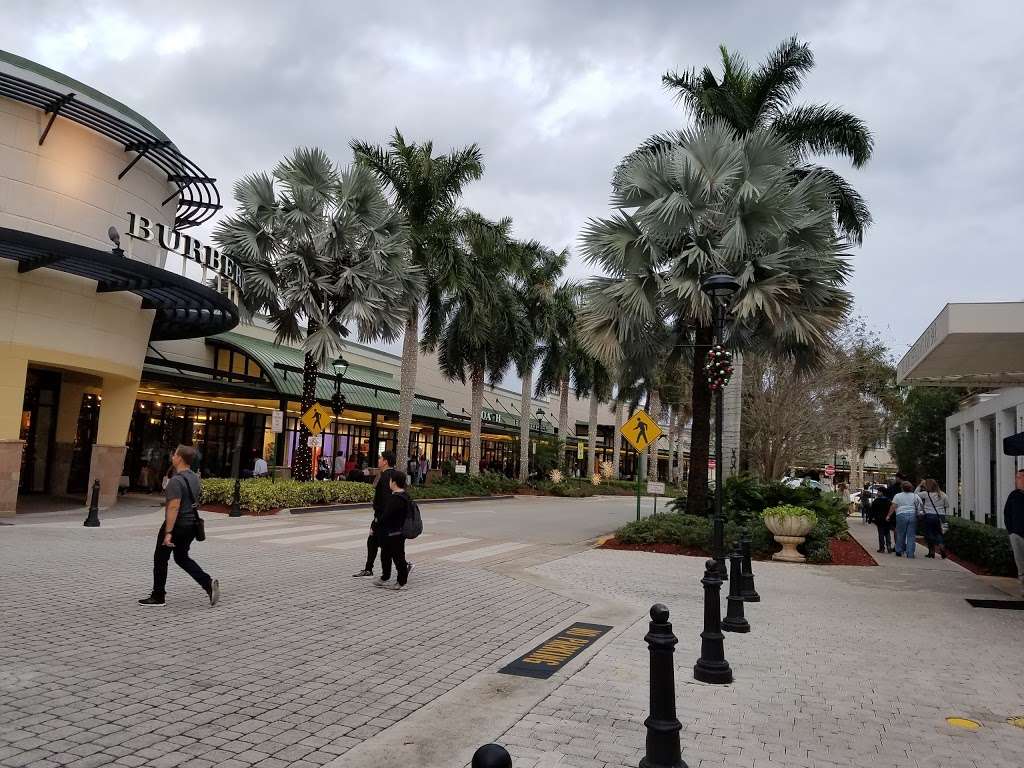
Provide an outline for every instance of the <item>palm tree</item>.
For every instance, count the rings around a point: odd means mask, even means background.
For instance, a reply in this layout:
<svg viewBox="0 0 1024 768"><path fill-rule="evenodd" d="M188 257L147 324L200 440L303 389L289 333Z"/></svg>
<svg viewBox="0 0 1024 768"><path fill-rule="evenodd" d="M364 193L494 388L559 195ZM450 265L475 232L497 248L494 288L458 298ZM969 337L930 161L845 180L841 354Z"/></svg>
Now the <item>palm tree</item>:
<svg viewBox="0 0 1024 768"><path fill-rule="evenodd" d="M530 425L532 417L531 406L534 368L543 350L542 342L547 336L554 319L553 309L556 285L568 261L568 250L558 253L534 241L517 243L519 264L514 276L516 296L525 320L521 327L523 335L515 341L515 363L517 373L521 379L520 428L520 482L524 484L528 481L529 469Z"/></svg>
<svg viewBox="0 0 1024 768"><path fill-rule="evenodd" d="M304 354L302 405L303 412L315 403L317 375L321 367L342 351L342 340L354 325L362 340L396 340L406 319L405 298L422 290L422 275L409 261L409 232L401 213L387 201L372 173L356 165L340 171L322 150L315 148L298 148L271 172L244 177L233 188L238 211L218 224L213 237L223 252L238 261L244 276L244 310L266 314L276 331L278 343L301 343ZM312 474L306 427L301 425L292 471L298 479L309 480Z"/></svg>
<svg viewBox="0 0 1024 768"><path fill-rule="evenodd" d="M460 216L458 227L458 246L465 255L459 259L451 279L451 289L441 303L441 316L446 319L434 336L434 326L429 326L422 345L429 351L437 347L440 370L450 380L469 381L471 386L470 443L470 474L479 474L481 450L481 418L485 381L488 377L493 385L503 377L515 355L514 340L521 336L526 321L516 298L511 276L517 265L517 255L510 236L511 219L490 222L474 212Z"/></svg>
<svg viewBox="0 0 1024 768"><path fill-rule="evenodd" d="M567 281L556 288L552 300L552 315L543 344L543 349L536 388L537 395L542 396L557 391L559 396L558 434L559 454L559 468L565 465L565 447L568 431L568 401L571 383L577 373L581 358L581 351L577 334L577 316L582 296L582 286L574 281Z"/></svg>
<svg viewBox="0 0 1024 768"><path fill-rule="evenodd" d="M801 172L827 175L832 182L836 221L841 232L858 244L872 219L864 200L838 173L807 162L814 155L834 155L848 158L857 169L870 159L873 149L873 137L863 120L832 105L791 105L806 75L814 67L814 56L809 46L793 37L783 41L756 69L751 69L742 56L721 46L722 75L719 80L708 66L699 71L667 72L661 80L688 109L698 124L725 120L737 133L744 134L768 128L783 137L793 148Z"/></svg>
<svg viewBox="0 0 1024 768"><path fill-rule="evenodd" d="M610 398L612 387L612 378L609 372L602 363L592 356L588 355L581 355L577 365L578 374L576 378L577 397L589 397L587 474L592 477L597 470L596 459L596 446L598 411L600 403L605 402Z"/></svg>
<svg viewBox="0 0 1024 768"><path fill-rule="evenodd" d="M613 186L612 205L620 210L611 218L590 220L582 238L585 259L600 266L606 277L591 278L580 317L581 336L588 350L610 366L645 355L665 327L680 337L692 333L693 417L688 503L690 512L703 513L706 494L710 391L700 377L705 351L711 341L712 305L699 286L702 276L723 270L737 277L741 286L729 309L733 317L731 347L786 351L796 365L809 365L849 308L852 298L843 287L850 269L844 257L848 244L835 233L832 203L835 187L829 174L796 172L791 163L793 147L774 132L759 130L740 137L725 123L715 123L672 135L671 145L648 153L634 154L620 168ZM658 342L655 347L672 352L683 347Z"/></svg>
<svg viewBox="0 0 1024 768"><path fill-rule="evenodd" d="M357 161L372 171L408 222L411 245L411 261L425 276L425 289L408 297L407 312L403 310L405 322L400 384L399 427L396 453L400 460L408 455L419 350L419 322L421 313L425 313L428 327L424 334L437 336L442 317L441 308L445 286L459 252L454 246L456 210L463 189L469 182L480 178L483 170L481 150L475 144L435 157L432 142L408 143L397 129L386 148L360 141L350 142Z"/></svg>

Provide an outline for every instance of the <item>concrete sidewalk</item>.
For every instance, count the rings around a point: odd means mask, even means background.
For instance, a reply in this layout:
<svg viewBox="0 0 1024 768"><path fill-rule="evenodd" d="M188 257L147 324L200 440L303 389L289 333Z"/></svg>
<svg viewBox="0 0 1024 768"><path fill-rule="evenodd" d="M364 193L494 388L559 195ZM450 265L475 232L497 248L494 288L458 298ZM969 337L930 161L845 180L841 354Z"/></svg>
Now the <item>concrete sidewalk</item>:
<svg viewBox="0 0 1024 768"><path fill-rule="evenodd" d="M676 657L677 698L684 758L691 767L735 768L869 766L873 768L984 768L1020 766L1024 760L1024 731L1006 720L1024 714L1024 670L1018 662L1024 636L1024 612L974 609L963 598L998 596L991 587L950 561L884 557L879 568L756 563L755 571L762 602L746 606L753 631L747 635L726 635L726 656L734 668L735 684L718 687L693 682L691 669L698 656L702 622L701 559L631 552L595 550L533 569L547 577L581 585L635 605L639 619L497 740L512 751L516 768L576 766L583 768L635 768L643 754L648 698L647 618L644 610L656 601L669 605L678 642ZM949 726L947 716L969 717L982 725L976 733ZM851 527L859 540L875 532L854 522Z"/></svg>

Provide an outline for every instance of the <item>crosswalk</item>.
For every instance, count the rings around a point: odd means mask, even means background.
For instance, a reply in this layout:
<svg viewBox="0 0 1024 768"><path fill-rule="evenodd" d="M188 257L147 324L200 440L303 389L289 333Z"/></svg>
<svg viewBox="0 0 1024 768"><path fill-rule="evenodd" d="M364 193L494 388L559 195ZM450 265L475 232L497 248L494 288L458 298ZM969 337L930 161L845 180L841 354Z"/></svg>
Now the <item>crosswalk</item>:
<svg viewBox="0 0 1024 768"><path fill-rule="evenodd" d="M366 548L367 522L349 519L335 523L286 518L267 520L248 518L229 520L207 518L207 538L212 542L264 545L276 547L300 547L308 549L336 552L357 552ZM406 543L406 557L419 563L433 559L447 563L457 563L478 566L504 565L533 557L538 563L550 558L545 555L558 555L545 545L511 541L501 541L437 532L424 534Z"/></svg>

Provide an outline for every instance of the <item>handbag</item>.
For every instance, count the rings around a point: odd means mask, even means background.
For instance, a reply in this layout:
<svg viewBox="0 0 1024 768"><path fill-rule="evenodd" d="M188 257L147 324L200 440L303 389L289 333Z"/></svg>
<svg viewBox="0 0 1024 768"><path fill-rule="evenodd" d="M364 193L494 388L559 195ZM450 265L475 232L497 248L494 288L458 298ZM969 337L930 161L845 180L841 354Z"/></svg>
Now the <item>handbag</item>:
<svg viewBox="0 0 1024 768"><path fill-rule="evenodd" d="M949 525L946 519L947 516L938 512L937 508L931 496L931 492L927 492L928 499L939 521L941 534L944 534L948 532Z"/></svg>
<svg viewBox="0 0 1024 768"><path fill-rule="evenodd" d="M199 506L192 493L190 484L185 478L184 482L185 486L185 490L188 494L190 506L195 519L192 532L196 541L202 542L206 540L205 526L205 522L199 515Z"/></svg>

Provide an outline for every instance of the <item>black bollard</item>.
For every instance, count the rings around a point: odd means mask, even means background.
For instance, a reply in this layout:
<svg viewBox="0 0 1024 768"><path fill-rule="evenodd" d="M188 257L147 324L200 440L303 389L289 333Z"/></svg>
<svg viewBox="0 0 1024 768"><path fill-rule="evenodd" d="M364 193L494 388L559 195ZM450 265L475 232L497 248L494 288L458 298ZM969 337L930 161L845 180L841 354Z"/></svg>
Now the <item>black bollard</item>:
<svg viewBox="0 0 1024 768"><path fill-rule="evenodd" d="M731 574L729 593L727 600L727 614L722 623L722 631L745 633L750 632L750 625L745 617L744 608L744 599L742 595L742 565L743 557L738 544L729 557Z"/></svg>
<svg viewBox="0 0 1024 768"><path fill-rule="evenodd" d="M754 576L752 570L751 547L751 542L749 532L745 530L741 538L741 549L743 556L743 567L742 578L743 584L742 595L745 602L760 602L760 597L755 588Z"/></svg>
<svg viewBox="0 0 1024 768"><path fill-rule="evenodd" d="M229 513L229 517L236 517L243 516L240 507L240 478L236 476L235 480L231 507Z"/></svg>
<svg viewBox="0 0 1024 768"><path fill-rule="evenodd" d="M89 508L87 517L83 525L86 527L99 527L101 523L98 515L99 506L100 482L97 478L93 484Z"/></svg>
<svg viewBox="0 0 1024 768"><path fill-rule="evenodd" d="M676 700L674 678L674 648L678 641L672 631L672 626L669 622L669 610L663 604L655 604L650 610L651 621L645 640L649 646L650 660L650 716L644 721L647 730L645 755L640 762L640 768L687 768L681 756L680 737L681 724L676 715Z"/></svg>
<svg viewBox="0 0 1024 768"><path fill-rule="evenodd" d="M713 521L713 557L717 564L718 573L719 577L723 582L729 580L728 570L727 569L724 539L724 516L720 514L715 514Z"/></svg>
<svg viewBox="0 0 1024 768"><path fill-rule="evenodd" d="M500 745L491 743L484 745L477 749L472 758L471 764L471 768L512 768L512 760L510 755L506 749Z"/></svg>
<svg viewBox="0 0 1024 768"><path fill-rule="evenodd" d="M722 581L718 576L718 564L714 559L706 561L706 568L702 583L704 587L704 629L701 634L701 655L694 667L694 679L702 682L714 684L727 684L733 681L732 671L724 656L724 636L721 630L721 615L720 592Z"/></svg>

